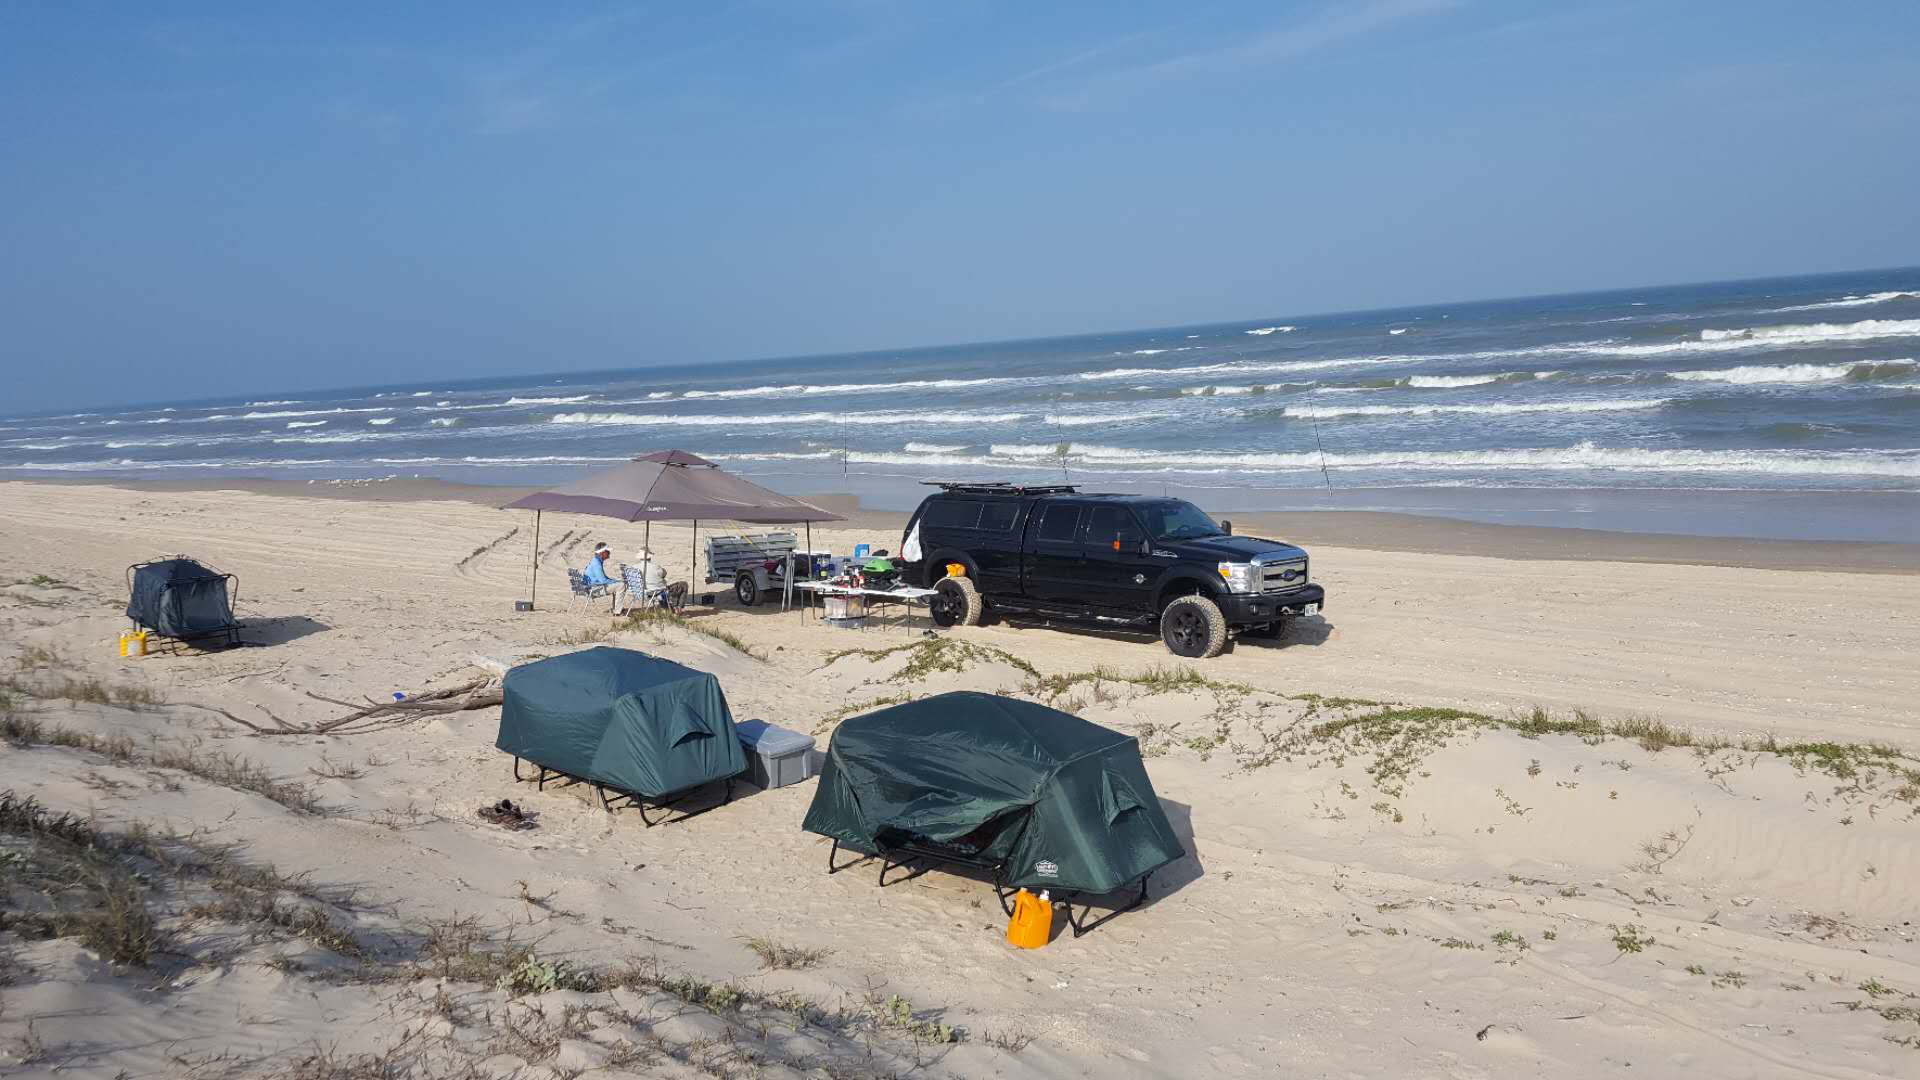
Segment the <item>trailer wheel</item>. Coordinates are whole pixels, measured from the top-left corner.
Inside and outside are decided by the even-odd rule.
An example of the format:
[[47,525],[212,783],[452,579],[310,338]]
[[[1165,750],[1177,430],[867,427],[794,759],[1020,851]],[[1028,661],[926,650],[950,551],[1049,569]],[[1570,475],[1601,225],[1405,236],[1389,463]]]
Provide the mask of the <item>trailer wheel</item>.
[[759,600],[759,589],[754,576],[751,571],[742,571],[737,574],[734,589],[737,598],[742,606],[755,606]]
[[934,585],[935,595],[929,599],[929,613],[933,621],[942,628],[956,625],[979,626],[984,606],[976,587],[969,578],[944,577]]
[[1167,648],[1176,655],[1191,658],[1211,658],[1220,655],[1228,640],[1227,623],[1217,604],[1206,595],[1192,594],[1175,598],[1163,611],[1160,618],[1161,635]]

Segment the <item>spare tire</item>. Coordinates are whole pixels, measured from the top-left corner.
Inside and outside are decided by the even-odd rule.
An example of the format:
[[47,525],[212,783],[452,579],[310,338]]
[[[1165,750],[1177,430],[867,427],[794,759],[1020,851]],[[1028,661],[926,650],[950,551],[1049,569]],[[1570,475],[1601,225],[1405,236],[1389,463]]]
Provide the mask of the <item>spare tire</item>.
[[1198,593],[1175,598],[1162,612],[1160,619],[1160,632],[1166,647],[1176,655],[1191,658],[1213,658],[1222,652],[1228,640],[1228,625],[1219,607],[1210,597]]
[[949,627],[957,625],[979,626],[985,605],[972,581],[964,577],[944,577],[935,584],[933,597],[929,598],[929,613],[934,623],[942,627]]

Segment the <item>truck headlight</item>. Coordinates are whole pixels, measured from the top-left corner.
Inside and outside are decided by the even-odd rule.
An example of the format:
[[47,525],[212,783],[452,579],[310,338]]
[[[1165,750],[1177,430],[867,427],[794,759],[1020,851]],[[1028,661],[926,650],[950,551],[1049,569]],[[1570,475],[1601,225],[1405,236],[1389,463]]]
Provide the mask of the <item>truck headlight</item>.
[[1218,571],[1224,580],[1229,591],[1235,593],[1252,593],[1257,591],[1253,565],[1249,563],[1219,562]]

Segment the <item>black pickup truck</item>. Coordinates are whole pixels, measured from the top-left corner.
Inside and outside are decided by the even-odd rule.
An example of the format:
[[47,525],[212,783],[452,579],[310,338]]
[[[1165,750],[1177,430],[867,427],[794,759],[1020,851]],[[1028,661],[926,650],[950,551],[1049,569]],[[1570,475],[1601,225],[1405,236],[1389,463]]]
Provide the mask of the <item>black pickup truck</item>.
[[1168,649],[1183,657],[1211,657],[1220,653],[1232,634],[1278,637],[1290,617],[1318,612],[1325,602],[1324,590],[1309,580],[1307,552],[1282,542],[1235,535],[1188,501],[1163,497],[1079,493],[1074,486],[1022,486],[994,483],[940,483],[910,518],[901,546],[908,581],[936,589],[930,608],[938,625],[977,625],[989,611],[1156,626]]

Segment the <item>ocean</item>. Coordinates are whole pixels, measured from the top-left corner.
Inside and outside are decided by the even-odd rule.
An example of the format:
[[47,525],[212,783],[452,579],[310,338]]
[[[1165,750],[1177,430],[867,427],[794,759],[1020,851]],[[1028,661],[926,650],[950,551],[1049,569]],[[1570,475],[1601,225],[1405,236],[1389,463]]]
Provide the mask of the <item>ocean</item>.
[[327,480],[419,475],[477,483],[545,484],[655,448],[683,447],[784,491],[855,491],[879,506],[911,506],[921,479],[1067,480],[1106,490],[1203,490],[1222,504],[1269,508],[1335,505],[1357,492],[1367,506],[1421,505],[1421,491],[1637,492],[1920,492],[1920,268],[1320,315],[1281,315],[1227,323],[859,354],[245,396],[0,419],[0,477],[258,477]]

